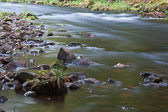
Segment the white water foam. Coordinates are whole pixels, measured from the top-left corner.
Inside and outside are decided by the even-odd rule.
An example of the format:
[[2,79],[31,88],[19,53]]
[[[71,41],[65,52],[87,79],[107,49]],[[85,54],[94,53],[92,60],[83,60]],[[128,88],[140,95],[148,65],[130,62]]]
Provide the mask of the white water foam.
[[92,19],[90,20],[94,19],[94,20],[96,19],[108,21],[124,22],[132,22],[139,19],[140,17],[132,15],[133,14],[120,13],[122,14],[108,14],[104,13],[100,14],[90,13],[73,13],[69,14],[62,14],[48,15],[44,15],[39,17],[42,19],[62,19],[72,21],[80,20],[84,20],[87,19],[85,20]]

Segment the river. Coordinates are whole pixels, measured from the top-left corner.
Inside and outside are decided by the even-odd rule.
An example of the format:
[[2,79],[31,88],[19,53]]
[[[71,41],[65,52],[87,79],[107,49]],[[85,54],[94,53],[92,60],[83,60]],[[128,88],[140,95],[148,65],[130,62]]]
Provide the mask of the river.
[[[92,77],[106,82],[109,77],[121,82],[121,84],[115,85],[116,84],[111,84],[92,86],[83,86],[78,90],[69,92],[66,96],[58,97],[53,100],[49,100],[53,98],[32,98],[26,97],[22,94],[15,93],[13,89],[6,91],[1,91],[1,93],[10,99],[5,103],[0,105],[0,107],[4,109],[8,112],[13,112],[15,106],[15,112],[121,112],[125,111],[130,112],[164,112],[168,111],[168,87],[158,88],[149,88],[138,84],[144,80],[139,74],[143,72],[151,72],[163,75],[163,79],[168,80],[168,21],[153,19],[146,19],[131,13],[103,12],[94,12],[87,9],[60,7],[56,7],[41,5],[28,5],[26,9],[27,10],[34,13],[39,16],[38,22],[42,22],[47,28],[55,31],[59,29],[67,30],[67,32],[58,32],[54,37],[42,37],[48,41],[54,41],[57,45],[47,49],[45,54],[36,57],[30,56],[20,58],[27,60],[31,58],[35,58],[36,62],[49,64],[56,60],[56,56],[60,47],[65,46],[70,42],[78,42],[84,44],[86,47],[66,47],[72,50],[76,56],[83,56],[90,60],[101,64],[97,66],[82,67],[71,65],[68,66],[68,72],[85,72],[88,77]],[[0,10],[20,13],[24,11],[25,5],[12,3],[0,3]],[[116,69],[112,67],[118,63],[131,64],[129,68]],[[97,36],[93,38],[89,38],[79,35],[82,33],[92,33]],[[90,93],[89,90],[95,90],[95,93]],[[72,37],[65,37],[71,33]]]

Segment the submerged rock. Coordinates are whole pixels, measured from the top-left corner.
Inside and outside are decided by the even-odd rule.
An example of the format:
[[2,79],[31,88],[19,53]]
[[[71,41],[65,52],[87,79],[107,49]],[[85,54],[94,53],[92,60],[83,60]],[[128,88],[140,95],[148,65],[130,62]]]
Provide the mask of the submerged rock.
[[73,64],[80,66],[86,66],[99,65],[98,63],[88,60],[85,58],[81,56],[80,57],[79,56],[77,60],[76,58],[73,62]]
[[67,87],[71,90],[76,90],[80,88],[80,86],[75,84],[71,82],[67,82],[65,83]]
[[7,98],[4,96],[3,97],[0,93],[0,104],[3,103],[4,103],[9,99]]
[[85,34],[86,37],[92,37],[90,38],[96,37],[96,35],[91,33],[89,34]]
[[61,47],[57,56],[57,57],[59,60],[63,60],[65,62],[71,62],[76,59],[76,57],[72,52],[72,51],[65,48]]
[[116,83],[117,81],[111,78],[107,80],[109,83]]
[[77,85],[86,84],[101,84],[101,82],[93,78],[84,78],[86,79],[78,80],[75,82]]
[[70,42],[67,46],[72,47],[81,46],[83,45],[77,42]]
[[74,82],[74,81],[81,80],[86,78],[86,74],[82,72],[77,72],[73,73],[69,73],[68,75],[70,79]]

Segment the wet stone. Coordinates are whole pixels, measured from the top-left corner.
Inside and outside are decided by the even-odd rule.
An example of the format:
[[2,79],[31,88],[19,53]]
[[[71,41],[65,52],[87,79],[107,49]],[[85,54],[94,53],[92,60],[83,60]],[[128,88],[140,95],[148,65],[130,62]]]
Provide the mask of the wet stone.
[[86,74],[82,72],[77,72],[73,73],[69,73],[68,75],[70,79],[74,82],[74,81],[81,80],[86,78]]
[[67,82],[65,83],[70,90],[76,90],[80,88],[80,86],[75,84],[71,82]]
[[76,46],[74,47],[78,46],[82,46],[83,45],[77,42],[70,42],[67,46],[72,47]]
[[34,78],[34,74],[27,72],[19,72],[14,75],[14,79],[17,80],[21,83],[23,83],[27,81],[28,80],[32,80]]
[[29,97],[36,97],[36,92],[32,91],[27,91],[24,95],[24,96]]
[[86,79],[78,80],[74,83],[78,85],[85,84],[101,84],[101,82],[93,78],[84,78]]
[[71,50],[61,47],[57,56],[57,57],[59,60],[63,60],[65,62],[71,62],[76,59],[76,56],[73,54]]
[[109,83],[116,83],[117,81],[111,78],[107,80]]
[[8,101],[8,97],[7,99],[4,95],[3,97],[0,93],[0,105],[2,103],[6,103],[4,102]]

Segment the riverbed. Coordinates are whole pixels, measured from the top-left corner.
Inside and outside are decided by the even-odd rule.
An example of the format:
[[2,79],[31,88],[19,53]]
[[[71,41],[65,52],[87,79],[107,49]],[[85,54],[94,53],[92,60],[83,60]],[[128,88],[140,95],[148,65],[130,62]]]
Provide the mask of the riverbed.
[[[31,55],[18,57],[19,59],[23,59],[27,61],[33,57],[38,64],[50,64],[55,60],[60,47],[66,47],[67,49],[71,49],[76,56],[83,56],[99,64],[100,65],[86,67],[73,65],[68,65],[68,69],[67,72],[82,72],[86,73],[87,77],[92,77],[105,82],[110,78],[112,78],[120,82],[119,84],[111,84],[87,86],[89,85],[81,86],[80,90],[69,92],[67,95],[53,98],[53,97],[32,98],[26,97],[22,94],[18,94],[14,90],[0,91],[0,93],[10,99],[5,103],[0,105],[0,107],[9,112],[13,112],[14,107],[16,112],[68,112],[121,112],[125,111],[132,112],[156,112],[160,111],[164,112],[168,111],[167,105],[168,105],[168,87],[154,88],[145,87],[139,84],[143,79],[139,74],[143,72],[150,72],[158,74],[161,74],[164,80],[168,80],[168,27],[168,21],[156,19],[142,18],[141,17],[131,13],[103,12],[94,12],[86,9],[63,7],[56,7],[41,5],[31,5],[25,6],[24,4],[6,3],[0,3],[0,10],[20,13],[24,11],[25,7],[27,11],[32,12],[37,15],[39,19],[37,23],[41,22],[48,29],[55,32],[54,36],[50,37],[41,37],[47,41],[55,42],[57,44],[49,48],[45,49],[46,53],[36,56]],[[118,69],[112,67],[118,63],[129,64],[130,68],[122,68]],[[67,47],[66,45],[71,42],[78,42],[84,45],[82,47]],[[95,34],[97,37],[87,37],[80,34],[88,33]],[[94,93],[88,91],[94,91]]]

